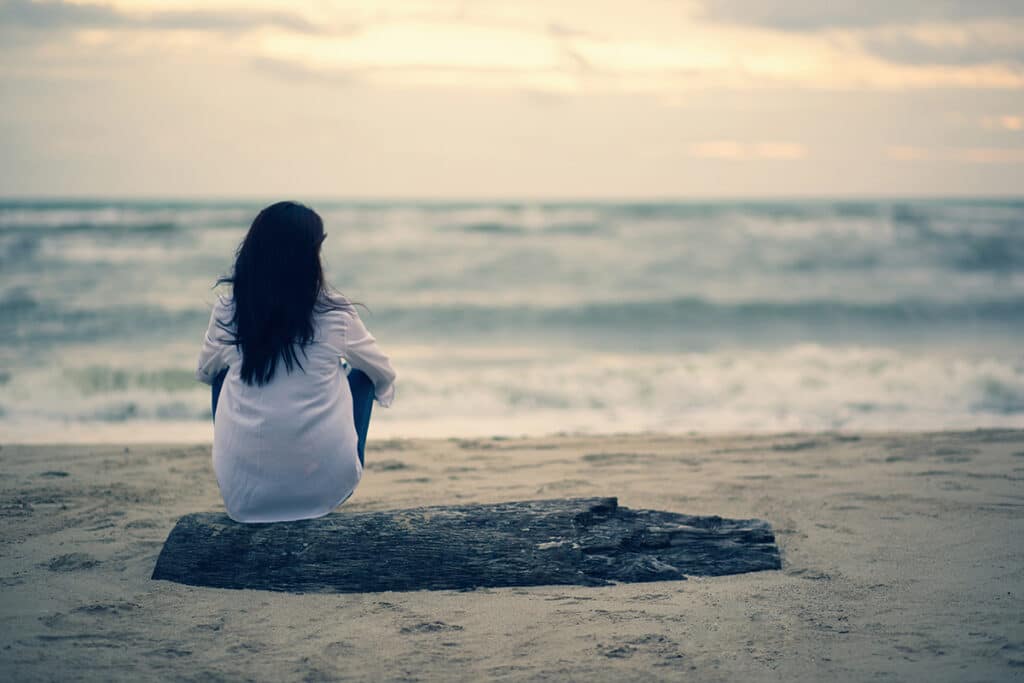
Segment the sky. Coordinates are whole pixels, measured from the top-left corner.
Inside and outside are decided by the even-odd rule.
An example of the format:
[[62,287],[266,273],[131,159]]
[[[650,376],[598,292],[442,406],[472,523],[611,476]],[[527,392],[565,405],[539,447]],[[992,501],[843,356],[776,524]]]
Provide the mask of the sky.
[[0,0],[0,196],[393,198],[654,199],[1022,195],[1024,189],[1024,3],[1019,0],[756,0],[483,1],[413,0],[259,2],[252,0],[118,0],[110,3]]

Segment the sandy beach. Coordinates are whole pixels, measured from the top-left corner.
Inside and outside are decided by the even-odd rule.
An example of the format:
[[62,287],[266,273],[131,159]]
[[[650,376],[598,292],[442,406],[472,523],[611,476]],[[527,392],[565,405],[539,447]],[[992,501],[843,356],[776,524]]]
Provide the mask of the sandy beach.
[[162,544],[179,515],[222,508],[207,446],[2,446],[0,552],[0,667],[6,680],[558,680],[858,680],[999,681],[1024,676],[1024,431],[987,430],[913,434],[785,434],[766,436],[562,436],[522,439],[370,441],[364,482],[338,513],[443,504],[579,496],[617,496],[624,506],[767,520],[774,524],[784,569],[736,576],[601,587],[563,587],[313,595],[197,588],[149,579]]

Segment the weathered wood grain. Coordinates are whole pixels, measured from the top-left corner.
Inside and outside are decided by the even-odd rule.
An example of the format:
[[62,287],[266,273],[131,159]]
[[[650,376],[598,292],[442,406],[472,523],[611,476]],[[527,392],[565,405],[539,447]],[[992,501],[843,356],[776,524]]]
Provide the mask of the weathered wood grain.
[[158,559],[152,578],[202,586],[300,592],[366,592],[564,584],[587,585],[685,579],[685,575],[722,575],[780,568],[780,557],[770,525],[760,520],[734,520],[619,507],[616,498],[581,498],[428,507],[367,513],[338,512],[315,520],[268,524],[238,524],[219,512],[184,515],[171,532]]

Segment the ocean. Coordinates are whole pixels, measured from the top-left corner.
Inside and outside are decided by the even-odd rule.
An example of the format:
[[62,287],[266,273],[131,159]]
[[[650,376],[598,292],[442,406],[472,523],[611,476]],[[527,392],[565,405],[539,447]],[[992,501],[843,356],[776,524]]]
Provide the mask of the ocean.
[[[937,430],[1024,425],[1024,200],[835,201],[753,202],[309,202],[325,219],[324,267],[333,286],[368,307],[361,314],[398,371],[397,399],[390,409],[375,408],[370,436],[509,436],[559,433]],[[0,439],[6,442],[209,442],[212,437],[208,388],[194,380],[195,361],[216,291],[211,285],[231,267],[234,251],[264,201],[95,201],[0,200]]]

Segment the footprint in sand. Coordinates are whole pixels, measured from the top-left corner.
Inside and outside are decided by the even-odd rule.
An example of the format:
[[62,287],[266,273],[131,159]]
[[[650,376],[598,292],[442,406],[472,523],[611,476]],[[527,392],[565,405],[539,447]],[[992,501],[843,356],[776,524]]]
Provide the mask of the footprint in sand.
[[550,491],[569,491],[587,487],[592,485],[591,481],[578,479],[566,479],[544,484],[536,489],[536,493],[540,494]]
[[350,655],[356,650],[355,646],[350,643],[343,641],[337,641],[328,644],[323,650],[324,654],[331,657],[337,657]]
[[608,644],[602,643],[597,646],[598,654],[608,658],[627,659],[639,654],[658,657],[662,660],[661,664],[671,664],[683,659],[684,655],[679,651],[677,642],[661,634],[650,633],[615,643]]
[[786,575],[808,580],[821,580],[828,581],[832,579],[831,575],[817,570],[805,568],[801,568],[799,569],[791,569],[785,572]]
[[368,463],[366,465],[366,469],[373,471],[390,471],[406,469],[410,469],[411,466],[399,460],[393,459],[386,459]]
[[810,449],[825,445],[823,442],[814,440],[806,440],[787,443],[778,443],[772,445],[772,450],[780,452],[792,452]]
[[146,529],[157,528],[163,525],[163,521],[156,519],[139,519],[137,520],[133,520],[125,524],[125,529]]
[[45,566],[52,571],[63,572],[68,572],[89,569],[96,566],[100,563],[97,559],[90,555],[85,553],[71,553],[58,556],[51,559]]
[[658,593],[649,593],[645,594],[642,594],[629,598],[630,601],[635,602],[641,602],[662,601],[671,599],[670,594]]
[[217,620],[212,622],[196,624],[193,628],[193,630],[212,632],[217,632],[222,630],[225,624],[225,619],[222,617]]
[[136,610],[141,609],[141,605],[131,602],[124,601],[113,603],[99,603],[78,607],[71,611],[75,613],[91,615],[103,615],[120,616]]
[[452,624],[448,624],[442,621],[433,621],[431,622],[423,622],[413,625],[402,627],[399,632],[404,634],[425,633],[430,633],[448,631],[459,631],[464,630],[462,626]]
[[611,465],[631,464],[639,462],[648,462],[656,458],[654,454],[640,453],[616,452],[618,453],[591,453],[583,455],[581,459],[585,462],[600,466]]

